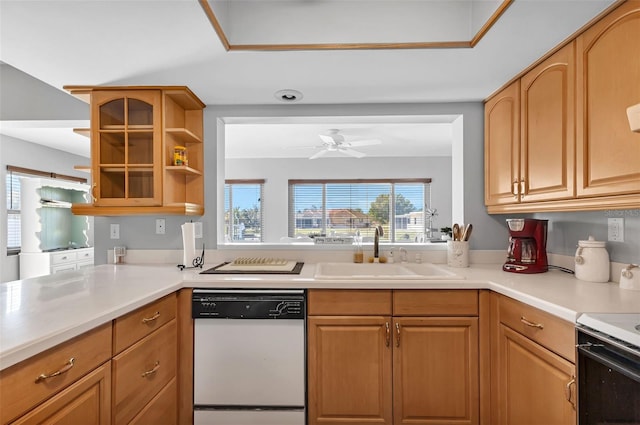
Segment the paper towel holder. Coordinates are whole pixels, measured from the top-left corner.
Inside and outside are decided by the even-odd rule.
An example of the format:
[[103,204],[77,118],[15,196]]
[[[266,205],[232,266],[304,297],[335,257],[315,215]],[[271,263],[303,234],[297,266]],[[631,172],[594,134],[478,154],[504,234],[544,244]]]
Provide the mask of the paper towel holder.
[[195,258],[193,261],[191,266],[189,266],[182,264],[178,264],[177,266],[180,270],[181,271],[188,268],[203,268],[205,251],[205,246],[203,243],[203,247],[201,256]]

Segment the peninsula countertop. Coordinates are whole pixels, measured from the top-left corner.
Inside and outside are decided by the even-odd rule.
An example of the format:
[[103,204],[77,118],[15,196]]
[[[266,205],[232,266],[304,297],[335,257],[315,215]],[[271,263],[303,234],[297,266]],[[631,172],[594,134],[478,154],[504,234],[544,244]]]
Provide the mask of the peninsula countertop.
[[[244,275],[200,274],[200,269],[178,270],[175,266],[151,264],[107,264],[81,270],[10,282],[0,284],[0,370],[4,369],[181,288],[298,288],[314,289],[327,288],[364,289],[488,289],[526,303],[573,323],[581,313],[605,312],[610,313],[640,313],[640,291],[621,290],[617,283],[594,283],[577,280],[573,275],[555,270],[540,274],[528,275],[502,272],[500,264],[482,264],[464,268],[450,268],[445,265],[436,265],[454,273],[460,278],[441,280],[403,280],[391,278],[371,281],[344,279],[315,279],[316,264],[306,263],[299,275]],[[216,265],[204,265],[204,270]]]

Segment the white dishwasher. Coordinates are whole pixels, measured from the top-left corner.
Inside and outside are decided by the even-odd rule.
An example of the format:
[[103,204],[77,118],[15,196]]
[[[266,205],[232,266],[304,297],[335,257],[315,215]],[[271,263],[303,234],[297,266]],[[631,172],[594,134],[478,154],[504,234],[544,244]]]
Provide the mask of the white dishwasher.
[[194,351],[194,425],[304,425],[306,421],[306,343],[305,338],[306,294],[304,290],[248,290],[194,289],[192,300],[192,315],[195,320]]

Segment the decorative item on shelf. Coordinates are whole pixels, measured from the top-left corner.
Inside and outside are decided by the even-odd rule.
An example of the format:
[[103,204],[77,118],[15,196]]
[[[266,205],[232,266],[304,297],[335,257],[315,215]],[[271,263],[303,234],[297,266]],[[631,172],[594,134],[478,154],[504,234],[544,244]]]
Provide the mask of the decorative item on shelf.
[[178,166],[188,166],[187,149],[183,146],[176,146],[174,149],[173,161],[173,165]]
[[443,227],[441,228],[440,229],[441,235],[441,239],[444,240],[451,240],[452,238],[452,228],[450,227]]
[[116,264],[124,264],[125,262],[126,251],[126,247],[124,246],[115,246],[113,249],[113,263]]
[[353,239],[354,241],[354,247],[353,262],[356,263],[363,263],[364,259],[364,256],[362,244],[362,238],[358,229]]

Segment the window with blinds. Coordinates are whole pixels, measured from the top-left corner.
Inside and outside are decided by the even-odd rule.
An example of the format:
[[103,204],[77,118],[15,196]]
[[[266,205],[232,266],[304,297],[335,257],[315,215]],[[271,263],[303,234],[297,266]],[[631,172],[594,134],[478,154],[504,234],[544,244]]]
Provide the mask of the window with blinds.
[[262,242],[264,233],[263,206],[264,199],[263,195],[264,189],[264,180],[225,180],[224,204],[225,224],[225,242],[229,243],[258,242]]
[[72,181],[86,183],[87,179],[83,178],[42,171],[7,165],[6,170],[6,197],[7,219],[7,255],[14,255],[19,253],[21,248],[21,211],[20,188],[20,178],[33,178],[42,177],[54,179],[59,179]]
[[424,242],[428,224],[427,215],[431,203],[430,190],[431,179],[378,179],[374,180],[289,180],[289,237],[310,236],[352,236],[358,233],[365,238],[373,238],[376,225],[382,225],[385,235],[380,239],[385,242],[412,243]]

